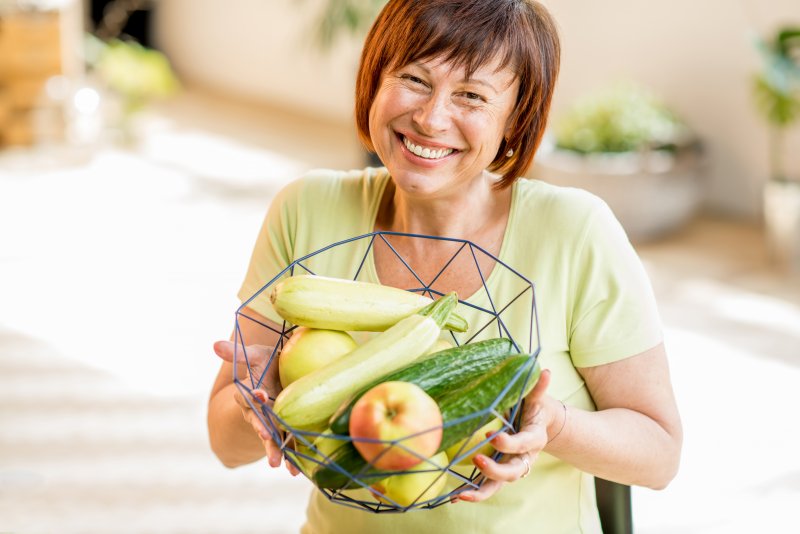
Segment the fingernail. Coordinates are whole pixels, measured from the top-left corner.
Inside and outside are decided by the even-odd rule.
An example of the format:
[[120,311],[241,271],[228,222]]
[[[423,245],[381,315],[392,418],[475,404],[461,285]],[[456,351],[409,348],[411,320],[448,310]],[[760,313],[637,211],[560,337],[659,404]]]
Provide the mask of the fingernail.
[[485,457],[481,455],[476,455],[474,458],[474,462],[478,467],[482,468],[486,467],[487,463]]
[[467,495],[461,494],[460,496],[459,494],[459,499],[469,502],[474,502],[474,497]]

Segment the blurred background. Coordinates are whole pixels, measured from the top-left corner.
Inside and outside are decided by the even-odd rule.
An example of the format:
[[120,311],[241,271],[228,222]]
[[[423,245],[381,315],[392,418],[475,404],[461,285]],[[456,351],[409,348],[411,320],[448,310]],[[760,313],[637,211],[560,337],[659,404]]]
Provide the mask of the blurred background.
[[[382,1],[369,0],[0,0],[0,532],[295,532],[301,525],[310,483],[267,468],[265,461],[232,471],[221,466],[209,451],[205,430],[205,402],[218,365],[210,344],[231,334],[239,287],[262,219],[274,192],[309,168],[362,168],[368,161],[352,126],[353,82],[363,35]],[[650,273],[660,306],[686,437],[682,471],[665,491],[633,490],[633,518],[637,533],[785,532],[797,527],[800,496],[800,432],[795,421],[800,375],[800,7],[795,0],[677,0],[670,2],[547,0],[562,32],[563,60],[547,138],[528,177],[589,189],[604,198],[622,221]]]

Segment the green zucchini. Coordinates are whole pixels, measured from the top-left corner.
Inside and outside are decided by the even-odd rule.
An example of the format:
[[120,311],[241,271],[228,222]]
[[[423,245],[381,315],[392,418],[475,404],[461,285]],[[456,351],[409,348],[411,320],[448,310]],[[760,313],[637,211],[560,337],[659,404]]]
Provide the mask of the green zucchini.
[[435,399],[447,391],[453,391],[472,381],[494,367],[501,361],[512,354],[513,345],[508,338],[496,338],[444,350],[431,354],[379,379],[360,390],[333,415],[330,426],[333,433],[343,435],[349,434],[349,420],[353,405],[367,391],[379,383],[389,381],[404,381],[418,385],[429,395]]
[[346,399],[387,372],[391,372],[407,365],[426,354],[440,336],[442,327],[458,303],[457,294],[452,292],[435,301],[418,312],[403,319],[393,326],[337,360],[289,384],[276,398],[273,410],[287,429],[318,430],[324,429],[333,414]]
[[[494,410],[499,413],[503,413],[515,405],[520,397],[529,393],[539,378],[540,370],[537,362],[532,356],[522,354],[508,357],[494,367],[491,372],[474,380],[465,387],[445,394],[437,400],[443,417],[443,436],[439,451],[445,450],[478,429],[486,422],[487,416],[466,417],[485,410],[494,404]],[[350,441],[331,454],[329,465],[320,464],[313,473],[312,480],[319,488],[340,489],[346,487],[353,488],[358,485],[351,480],[351,476],[340,471],[340,469],[359,479],[362,483],[370,485],[397,472],[371,470]],[[499,401],[495,403],[502,392],[512,380],[513,383]],[[531,378],[526,383],[529,373]],[[335,462],[336,466],[330,465]]]

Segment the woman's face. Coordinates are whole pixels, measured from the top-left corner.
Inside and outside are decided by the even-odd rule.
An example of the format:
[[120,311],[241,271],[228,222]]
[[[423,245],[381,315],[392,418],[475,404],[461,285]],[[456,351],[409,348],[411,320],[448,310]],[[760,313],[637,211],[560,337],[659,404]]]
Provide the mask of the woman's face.
[[509,119],[515,105],[519,86],[518,78],[510,68],[497,69],[497,61],[482,67],[467,78],[464,69],[435,58],[416,62],[384,73],[369,115],[371,139],[378,155],[391,174],[398,188],[411,195],[429,198],[448,196],[467,189],[483,172],[494,159],[509,125]]

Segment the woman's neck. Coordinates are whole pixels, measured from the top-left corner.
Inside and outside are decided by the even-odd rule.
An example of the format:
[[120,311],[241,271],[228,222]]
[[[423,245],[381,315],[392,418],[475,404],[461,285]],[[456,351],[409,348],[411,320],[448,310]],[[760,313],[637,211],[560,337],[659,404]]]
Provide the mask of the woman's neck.
[[482,180],[476,180],[470,188],[447,197],[428,199],[415,198],[397,189],[391,181],[387,184],[376,221],[376,229],[406,233],[442,236],[481,242],[477,237],[490,233],[496,233],[496,225],[500,224],[504,229],[510,207],[511,189],[497,191],[492,188],[493,180],[487,172]]

